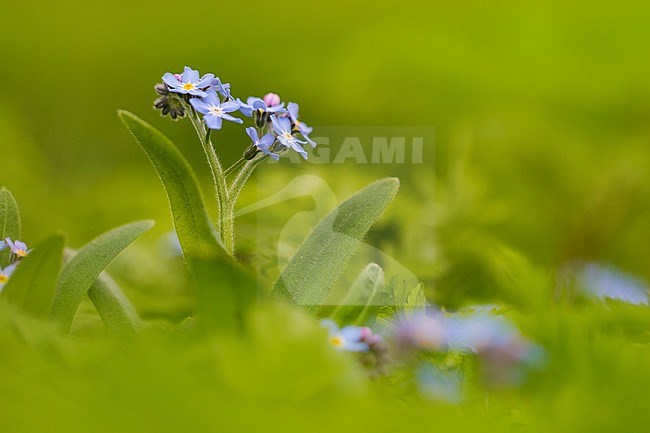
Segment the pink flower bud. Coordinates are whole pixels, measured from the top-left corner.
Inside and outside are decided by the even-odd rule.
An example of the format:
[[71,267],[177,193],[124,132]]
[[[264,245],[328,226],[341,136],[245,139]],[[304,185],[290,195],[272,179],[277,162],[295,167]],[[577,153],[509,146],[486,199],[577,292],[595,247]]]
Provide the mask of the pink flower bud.
[[182,75],[180,74],[174,74],[174,77],[180,82],[182,82]]
[[273,107],[279,105],[281,101],[280,96],[274,93],[268,93],[263,97],[263,101],[265,102],[268,107]]

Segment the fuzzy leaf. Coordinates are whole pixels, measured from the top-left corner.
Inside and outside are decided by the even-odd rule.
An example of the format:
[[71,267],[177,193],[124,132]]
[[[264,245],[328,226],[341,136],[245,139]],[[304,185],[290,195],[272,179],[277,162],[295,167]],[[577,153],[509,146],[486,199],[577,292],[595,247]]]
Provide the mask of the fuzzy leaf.
[[207,213],[197,179],[190,165],[175,145],[164,135],[153,127],[129,112],[120,110],[117,114],[148,156],[163,184],[169,200],[175,228],[179,239],[180,244],[185,256],[196,256],[211,255],[215,252],[225,252]]
[[[0,190],[0,240],[3,240],[9,237],[13,240],[21,240],[21,235],[22,228],[20,215],[18,206],[16,201],[12,194],[4,186]],[[0,266],[4,267],[9,264],[9,254],[7,250],[0,253]]]
[[69,331],[76,312],[83,298],[99,275],[118,254],[132,242],[154,225],[153,221],[139,221],[116,228],[101,235],[83,247],[78,252],[63,268],[57,282],[57,286],[50,313],[50,321],[55,322],[63,331]]
[[395,196],[399,188],[399,181],[395,178],[388,178],[376,182],[362,189],[331,212],[314,230],[301,246],[275,283],[272,293],[274,297],[303,306],[312,312],[317,313],[328,298],[334,284],[341,274],[345,266],[352,256],[361,240]]
[[380,300],[381,294],[384,284],[384,273],[380,266],[371,262],[358,276],[353,283],[346,296],[338,307],[332,312],[331,319],[342,325],[361,325],[365,324],[371,316],[377,312],[381,304]]
[[133,306],[117,284],[107,273],[102,272],[89,288],[88,293],[90,298],[101,317],[109,333],[121,337],[135,335],[141,327],[141,320]]
[[57,279],[62,263],[62,256],[64,240],[62,236],[55,235],[38,244],[30,254],[21,261],[2,292],[2,296],[25,312],[41,318],[46,318],[50,310],[56,286]]

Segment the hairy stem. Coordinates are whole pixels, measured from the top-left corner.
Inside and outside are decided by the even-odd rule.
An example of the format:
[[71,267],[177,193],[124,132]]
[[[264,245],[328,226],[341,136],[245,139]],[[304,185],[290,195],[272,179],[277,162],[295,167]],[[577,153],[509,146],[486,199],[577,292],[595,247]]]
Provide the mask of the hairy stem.
[[218,210],[218,215],[216,227],[220,235],[227,253],[234,256],[234,238],[235,234],[234,229],[234,204],[230,199],[225,176],[220,161],[212,144],[205,126],[194,110],[190,109],[188,116],[198,136],[209,164],[212,175],[215,188]]
[[263,155],[255,158],[246,162],[241,169],[237,174],[232,183],[229,190],[229,196],[233,205],[233,208],[242,189],[245,184],[253,172],[256,166],[267,158],[267,155]]

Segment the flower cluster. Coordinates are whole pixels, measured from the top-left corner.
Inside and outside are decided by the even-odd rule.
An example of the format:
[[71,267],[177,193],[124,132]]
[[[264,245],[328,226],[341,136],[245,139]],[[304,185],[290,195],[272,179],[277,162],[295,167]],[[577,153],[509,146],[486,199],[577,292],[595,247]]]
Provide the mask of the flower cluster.
[[436,353],[451,352],[477,355],[481,363],[486,381],[491,384],[514,384],[521,381],[525,368],[539,362],[543,356],[540,348],[522,336],[516,327],[502,317],[487,314],[483,311],[465,315],[461,314],[445,315],[441,313],[421,314],[398,323],[395,334],[396,344],[401,353],[410,352],[419,352]]
[[384,340],[381,335],[375,333],[368,327],[350,326],[345,326],[341,328],[333,321],[329,319],[323,319],[320,324],[327,329],[329,333],[328,338],[329,343],[336,349],[348,352],[361,352],[361,363],[366,367],[372,376],[384,375],[386,367],[390,360],[389,353],[389,346]]
[[307,159],[307,154],[301,145],[309,143],[314,148],[317,143],[309,137],[313,129],[299,119],[299,105],[290,101],[287,106],[276,93],[269,93],[262,97],[248,97],[245,102],[232,96],[229,83],[224,83],[212,73],[200,75],[198,71],[186,66],[182,74],[167,73],[162,76],[163,83],[155,85],[155,90],[160,96],[154,103],[155,108],[161,110],[162,115],[168,115],[173,119],[183,118],[187,115],[193,116],[198,120],[204,122],[209,130],[221,130],[224,120],[240,124],[244,121],[235,115],[238,112],[253,120],[254,126],[245,129],[252,143],[244,152],[244,160],[251,160],[261,153],[276,160],[283,151],[291,149],[299,153],[303,158]]
[[9,265],[5,266],[4,268],[0,267],[0,292],[9,280],[19,263],[21,259],[27,256],[31,250],[30,251],[24,242],[17,240],[13,241],[9,237],[4,240],[0,240],[0,252],[9,249]]

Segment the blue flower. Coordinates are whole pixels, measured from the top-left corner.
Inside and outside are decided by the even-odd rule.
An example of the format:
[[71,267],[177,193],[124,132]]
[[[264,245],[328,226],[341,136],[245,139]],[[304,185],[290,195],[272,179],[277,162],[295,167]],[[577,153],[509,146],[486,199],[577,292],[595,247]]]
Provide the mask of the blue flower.
[[30,251],[25,243],[17,240],[13,241],[9,238],[5,238],[6,242],[9,246],[11,250],[11,253],[15,255],[16,257],[21,258],[25,257]]
[[215,92],[208,92],[205,97],[201,99],[195,98],[191,99],[190,103],[199,113],[204,114],[204,119],[207,125],[211,129],[221,129],[222,125],[222,118],[236,123],[243,123],[242,119],[236,118],[227,114],[239,110],[239,103],[235,101],[229,101],[222,103]]
[[7,248],[7,243],[5,241],[1,240],[0,241],[0,251],[2,251]]
[[312,147],[316,147],[317,143],[310,139],[309,135],[314,129],[303,122],[298,120],[299,114],[299,105],[295,103],[291,102],[287,106],[291,121],[294,125],[294,127],[307,141]]
[[642,281],[611,266],[606,266],[594,263],[590,263],[581,270],[578,275],[579,283],[586,295],[595,298],[617,300],[637,305],[650,305],[650,299],[647,285]]
[[325,319],[320,322],[322,326],[328,329],[329,333],[329,343],[337,349],[350,352],[367,352],[369,348],[368,344],[362,341],[364,334],[364,328],[355,326],[346,326],[340,329],[336,323],[329,319]]
[[17,265],[13,264],[8,266],[3,269],[0,266],[0,292],[4,286],[9,280],[9,278],[14,271]]
[[300,154],[305,159],[307,159],[307,154],[300,145],[307,143],[299,140],[291,134],[291,121],[285,117],[279,118],[272,114],[271,119],[274,131],[277,133],[278,137],[277,136],[278,141],[286,147],[290,147]]
[[212,81],[210,85],[210,90],[216,92],[225,98],[229,99],[233,99],[230,92],[230,87],[231,87],[229,83],[222,83],[219,77],[215,77]]
[[284,103],[280,103],[275,105],[267,105],[264,99],[256,97],[248,97],[246,104],[240,101],[241,105],[240,110],[242,113],[248,117],[252,117],[253,113],[257,110],[261,113],[278,114],[286,113],[287,111],[284,107]]
[[199,72],[190,68],[185,66],[183,74],[178,79],[178,76],[169,72],[164,74],[162,78],[164,82],[168,85],[171,92],[183,94],[189,94],[195,96],[202,97],[206,97],[206,92],[204,89],[210,86],[214,79],[214,74],[207,74],[199,78]]
[[246,128],[246,132],[252,140],[254,146],[255,146],[261,151],[275,160],[279,160],[279,155],[271,152],[270,149],[275,141],[275,137],[272,133],[268,133],[261,138],[260,139],[257,130],[253,127]]

